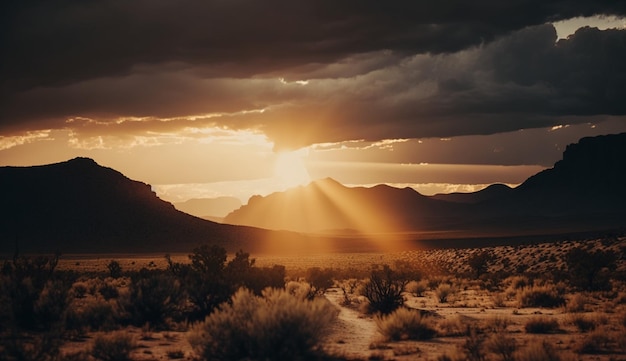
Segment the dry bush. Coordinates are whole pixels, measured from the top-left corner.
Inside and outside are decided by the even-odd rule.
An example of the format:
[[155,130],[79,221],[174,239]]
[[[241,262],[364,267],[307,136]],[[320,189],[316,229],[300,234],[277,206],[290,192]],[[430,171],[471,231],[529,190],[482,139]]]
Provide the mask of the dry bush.
[[336,318],[338,310],[323,298],[316,298],[312,300],[296,297],[284,290],[276,289],[266,289],[260,297],[245,289],[240,289],[232,298],[230,303],[225,303],[207,317],[205,321],[196,325],[189,334],[189,342],[199,356],[207,360],[237,360],[241,359],[280,360],[301,359],[309,357],[318,351],[319,345],[327,329]]
[[466,323],[461,317],[460,315],[450,318],[446,318],[439,321],[437,325],[438,334],[443,337],[453,337],[464,336],[468,334],[468,327]]
[[487,350],[497,355],[501,360],[506,361],[514,361],[514,354],[517,349],[517,344],[515,339],[504,332],[495,332],[489,337],[485,343]]
[[406,291],[416,297],[423,297],[425,292],[428,290],[428,281],[424,280],[420,280],[422,281],[413,281],[409,282],[406,286]]
[[387,340],[399,341],[400,340],[424,340],[434,338],[436,333],[432,320],[427,316],[422,315],[419,311],[413,310],[406,308],[399,308],[390,314],[385,316],[379,316],[374,319],[379,331]]
[[559,361],[563,360],[558,351],[549,343],[545,340],[541,341],[535,340],[530,342],[529,342],[528,346],[518,351],[515,355],[515,360],[520,361]]
[[545,316],[537,316],[532,318],[527,321],[524,327],[527,333],[540,334],[544,334],[557,332],[559,329],[559,325],[557,320],[553,318]]
[[406,285],[409,281],[401,274],[391,269],[388,265],[384,265],[382,269],[376,269],[372,270],[369,279],[364,285],[362,291],[362,295],[368,299],[369,303],[369,312],[379,312],[383,314],[388,314],[403,306],[405,301],[403,294]]
[[552,308],[561,306],[565,304],[565,298],[558,288],[552,284],[544,284],[546,285],[527,287],[519,291],[517,296],[520,307],[543,307]]
[[495,316],[486,320],[486,328],[492,332],[496,333],[505,332],[507,327],[511,324],[511,319],[505,316]]
[[506,305],[506,295],[503,293],[499,292],[495,292],[490,296],[493,303],[494,307],[505,307]]
[[580,332],[586,332],[591,331],[596,329],[598,325],[598,321],[596,318],[595,320],[591,318],[581,314],[575,314],[571,316],[570,321]]
[[115,329],[121,317],[119,309],[117,305],[100,298],[91,297],[80,302],[73,302],[70,306],[65,316],[65,326],[68,331],[76,331],[80,335],[90,331],[104,330],[107,331]]
[[466,356],[466,360],[471,361],[484,361],[486,356],[485,353],[485,336],[479,332],[478,328],[471,327],[469,330],[468,335],[465,341],[461,346],[462,349]]
[[91,355],[96,359],[106,361],[122,361],[131,360],[130,355],[131,351],[137,346],[132,336],[122,331],[118,331],[108,335],[99,335],[95,337],[91,351]]
[[344,306],[348,306],[354,303],[356,295],[355,294],[360,284],[359,280],[352,278],[350,279],[346,279],[342,280],[339,284],[339,288],[341,289],[343,297],[342,304]]
[[510,289],[515,290],[516,290],[531,286],[532,284],[528,278],[529,277],[523,276],[513,276],[506,278],[503,282],[504,284],[508,284]]
[[610,346],[613,341],[608,330],[604,329],[596,329],[588,334],[582,339],[581,343],[576,346],[575,349],[578,353],[585,354],[593,354],[606,353],[610,351]]
[[568,300],[565,308],[567,312],[575,313],[578,312],[585,312],[586,310],[586,306],[589,302],[589,300],[585,295],[578,293],[574,295]]
[[285,286],[286,291],[293,296],[297,298],[304,299],[314,299],[315,292],[312,288],[310,284],[307,282],[289,281]]
[[166,352],[169,359],[182,359],[186,356],[185,355],[184,351],[180,350],[171,350]]
[[436,288],[435,293],[437,299],[440,303],[444,303],[448,302],[449,298],[456,293],[456,289],[451,285],[447,283],[442,283]]

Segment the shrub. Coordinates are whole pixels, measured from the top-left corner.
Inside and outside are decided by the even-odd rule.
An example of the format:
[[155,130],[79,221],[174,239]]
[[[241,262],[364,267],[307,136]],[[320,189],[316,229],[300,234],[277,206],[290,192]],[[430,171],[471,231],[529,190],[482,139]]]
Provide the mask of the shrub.
[[311,286],[314,295],[319,296],[323,295],[327,289],[333,286],[333,273],[332,269],[322,269],[318,267],[308,268],[306,279]]
[[481,275],[487,271],[491,263],[495,260],[495,256],[493,254],[490,250],[480,250],[482,251],[477,251],[472,254],[468,258],[467,262],[470,267],[475,273],[475,277],[478,279]]
[[594,354],[603,353],[609,351],[610,347],[611,339],[606,330],[602,330],[598,329],[586,335],[582,340],[581,344],[575,348],[578,353],[585,354]]
[[520,307],[543,307],[552,308],[561,306],[565,304],[565,298],[559,292],[555,286],[551,284],[540,286],[534,286],[522,289],[518,294],[518,300]]
[[531,284],[530,280],[525,276],[511,276],[505,280],[505,282],[510,284],[510,288],[514,290],[522,289],[523,288],[530,286]]
[[568,300],[566,307],[566,311],[571,312],[585,312],[585,307],[588,302],[589,302],[587,298],[583,295],[579,293],[577,293]]
[[409,282],[406,286],[406,291],[410,293],[416,297],[423,297],[425,292],[428,290],[428,282],[427,280],[424,280],[420,281],[413,281]]
[[354,296],[355,292],[359,286],[360,282],[356,279],[348,279],[341,282],[339,286],[342,291],[343,297],[342,304],[345,306],[351,305],[354,300]]
[[491,352],[497,355],[504,361],[514,361],[514,354],[517,348],[517,344],[515,339],[509,336],[503,332],[496,332],[489,337],[486,342],[486,348]]
[[379,331],[388,340],[398,341],[401,340],[424,340],[433,338],[436,334],[436,332],[429,317],[422,315],[419,311],[411,310],[407,308],[399,308],[390,314],[382,316],[376,317],[375,321]]
[[104,282],[98,289],[98,293],[103,296],[105,300],[115,299],[115,298],[119,297],[119,292],[118,288],[111,284],[106,282]]
[[489,330],[497,333],[506,331],[506,328],[511,324],[511,320],[507,317],[503,316],[494,316],[494,317],[487,319],[486,325]]
[[577,315],[572,315],[571,320],[572,324],[577,327],[580,332],[587,332],[593,330],[597,327],[597,322],[584,316],[585,315],[575,314]]
[[542,334],[553,333],[559,330],[559,325],[556,319],[544,316],[537,316],[532,318],[527,321],[524,327],[526,332],[536,334]]
[[616,267],[617,254],[612,251],[596,251],[592,252],[579,248],[574,248],[567,253],[565,258],[571,278],[570,280],[572,284],[586,290],[608,290],[612,288],[609,280],[609,272]]
[[156,271],[149,271],[144,269],[140,272],[138,277],[134,278],[130,286],[129,302],[126,306],[126,310],[130,313],[132,323],[137,326],[141,326],[147,323],[157,328],[161,328],[167,325],[168,320],[175,318],[180,314],[183,298],[179,281],[169,275]]
[[363,287],[363,295],[369,300],[369,312],[379,312],[383,314],[388,314],[392,312],[403,305],[405,301],[402,294],[408,281],[393,271],[388,265],[384,265],[382,269],[378,269],[372,270],[369,279]]
[[131,360],[130,355],[131,351],[136,348],[136,344],[133,338],[124,332],[120,331],[107,335],[99,335],[95,337],[92,349],[91,350],[91,354],[94,358],[105,361],[122,361]]
[[0,342],[0,360],[48,361],[56,361],[60,353],[61,339],[61,335],[57,333],[47,332],[43,333],[36,333],[26,337],[8,337]]
[[207,360],[228,360],[243,359],[276,360],[301,359],[312,355],[317,351],[325,330],[337,316],[338,310],[326,300],[319,298],[308,300],[296,297],[284,290],[274,289],[264,290],[262,298],[245,289],[240,289],[232,298],[230,303],[222,304],[218,309],[208,316],[204,322],[195,326],[190,333],[189,341],[197,354]]
[[166,352],[169,359],[183,359],[185,356],[184,351],[180,350],[171,350]]
[[494,305],[494,307],[505,307],[506,305],[506,297],[504,293],[496,292],[491,295],[491,298]]
[[461,316],[457,315],[457,316],[450,318],[446,318],[438,322],[437,326],[438,330],[438,335],[446,337],[454,337],[467,335],[468,329],[465,320],[461,319]]
[[462,345],[462,348],[466,356],[466,360],[471,361],[481,361],[485,360],[484,347],[485,337],[481,334],[478,331],[474,326],[469,329],[468,335],[465,341]]
[[443,283],[439,285],[435,291],[435,294],[437,298],[440,303],[446,303],[451,295],[455,294],[456,293],[456,289],[452,286],[451,285],[446,283]]
[[82,304],[75,303],[71,304],[65,316],[65,325],[67,330],[76,331],[80,334],[90,331],[103,330],[111,330],[115,328],[119,319],[119,313],[112,304],[102,299],[94,298],[80,303]]
[[109,272],[110,277],[114,278],[118,278],[121,277],[122,273],[122,269],[120,263],[117,261],[113,260],[108,263],[107,268]]
[[518,352],[515,359],[518,361],[560,361],[561,359],[557,350],[550,344],[545,340],[541,342],[535,340],[535,342],[529,342],[528,346]]

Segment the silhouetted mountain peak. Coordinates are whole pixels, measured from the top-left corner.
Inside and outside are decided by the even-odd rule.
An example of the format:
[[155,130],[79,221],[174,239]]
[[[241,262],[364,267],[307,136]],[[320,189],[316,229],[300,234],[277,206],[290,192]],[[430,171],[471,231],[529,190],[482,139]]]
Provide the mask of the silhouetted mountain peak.
[[532,189],[548,189],[552,191],[578,191],[584,194],[605,194],[613,192],[624,193],[623,184],[626,184],[626,133],[583,138],[577,143],[568,145],[563,154],[563,159],[555,163],[554,167],[541,172],[531,177],[517,188],[522,192]]
[[116,170],[98,165],[93,159],[81,157],[58,163],[28,167],[0,167],[0,197],[3,201],[3,215],[0,219],[0,252],[12,251],[17,244],[21,251],[61,250],[65,252],[96,251],[119,252],[130,250],[186,250],[201,242],[231,242],[235,243],[248,242],[253,234],[262,235],[265,231],[254,231],[250,229],[221,225],[191,216],[175,209],[173,205],[158,198],[147,183],[131,180]]

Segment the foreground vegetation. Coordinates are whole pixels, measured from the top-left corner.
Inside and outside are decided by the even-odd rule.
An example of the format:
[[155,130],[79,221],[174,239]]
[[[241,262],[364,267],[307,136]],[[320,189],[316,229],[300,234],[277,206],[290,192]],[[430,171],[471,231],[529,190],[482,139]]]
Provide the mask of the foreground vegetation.
[[[211,245],[197,247],[183,261],[167,255],[159,261],[163,267],[150,266],[130,269],[117,260],[109,260],[101,271],[58,269],[59,255],[30,257],[17,256],[3,262],[0,279],[0,360],[145,360],[158,359],[152,347],[167,347],[165,354],[168,359],[189,358],[201,360],[269,360],[412,359],[416,357],[434,360],[561,360],[592,357],[609,360],[626,358],[626,238],[611,237],[599,240],[511,247],[433,251],[401,254],[393,262],[372,264],[367,267],[326,267],[288,268],[273,264],[260,266],[243,250],[229,257],[223,248]],[[377,331],[366,350],[352,350],[341,332],[346,323],[358,322],[347,315],[354,315]],[[433,339],[441,340],[436,345],[427,341]]]

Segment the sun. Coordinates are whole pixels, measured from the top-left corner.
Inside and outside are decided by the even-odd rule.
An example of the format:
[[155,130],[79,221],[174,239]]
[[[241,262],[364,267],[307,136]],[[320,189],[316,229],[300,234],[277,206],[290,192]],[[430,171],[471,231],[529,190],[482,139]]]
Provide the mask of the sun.
[[284,187],[289,188],[307,184],[311,181],[310,177],[305,165],[304,158],[308,153],[306,150],[297,150],[299,151],[283,152],[278,153],[274,165],[274,178]]

